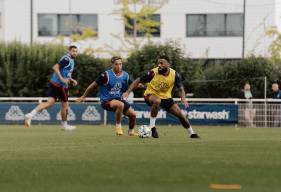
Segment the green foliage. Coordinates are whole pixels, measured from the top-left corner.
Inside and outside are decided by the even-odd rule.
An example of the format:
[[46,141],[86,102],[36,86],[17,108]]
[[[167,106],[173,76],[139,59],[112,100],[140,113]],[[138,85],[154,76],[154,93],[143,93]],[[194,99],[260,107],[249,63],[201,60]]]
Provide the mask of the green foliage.
[[[127,63],[123,66],[130,74],[134,78],[141,76],[145,72],[152,68],[156,67],[156,59],[158,55],[164,54],[169,56],[172,64],[171,67],[181,74],[184,86],[187,93],[193,93],[194,97],[203,98],[226,98],[230,97],[234,98],[238,96],[239,91],[242,89],[245,82],[249,82],[252,86],[252,91],[257,98],[264,98],[264,77],[267,76],[267,95],[271,95],[271,83],[281,78],[281,76],[278,72],[280,71],[280,65],[272,63],[272,60],[260,57],[256,57],[252,56],[243,60],[226,60],[222,61],[220,60],[216,61],[212,64],[205,65],[205,59],[197,60],[193,60],[184,57],[182,51],[177,43],[170,42],[163,45],[147,45],[138,51],[133,52],[127,60]],[[139,90],[135,92],[137,97],[141,97],[143,91]]]
[[266,35],[271,38],[273,38],[273,40],[269,48],[269,49],[271,56],[271,57],[274,62],[280,62],[281,60],[281,34],[276,27],[272,27],[270,28],[266,31]]
[[0,96],[43,96],[46,89],[51,72],[51,66],[58,61],[59,58],[65,51],[64,47],[59,45],[51,45],[53,46],[46,45],[34,44],[30,46],[25,44],[22,44],[18,42],[8,43],[9,44],[0,43],[0,47],[1,51],[0,56]]
[[[159,5],[158,6],[154,6],[147,4],[148,5],[144,4],[142,0],[134,0],[132,4],[127,0],[123,0],[121,1],[122,5],[122,9],[119,11],[125,24],[125,26],[134,31],[134,38],[136,38],[136,32],[142,32],[147,36],[151,36],[151,33],[155,32],[155,27],[161,26],[160,25],[160,23],[151,19],[150,16],[157,12],[163,5],[164,1]],[[135,10],[131,10],[129,6],[133,4],[135,8]],[[140,10],[138,12],[136,6],[141,6]],[[132,25],[129,21],[131,20],[135,21],[133,23]]]
[[205,80],[219,80],[217,81],[211,81],[201,85],[204,91],[194,90],[195,94],[195,97],[212,97],[216,98],[223,97],[237,97],[239,92],[244,86],[245,82],[249,82],[252,86],[252,90],[255,96],[259,98],[264,97],[264,77],[266,76],[268,81],[267,94],[271,93],[270,87],[272,82],[276,81],[279,77],[278,71],[280,71],[280,66],[274,64],[268,59],[260,57],[252,57],[254,56],[242,60],[226,61],[222,64],[217,63],[207,66],[204,71]]
[[[76,60],[77,65],[73,74],[73,77],[79,82],[78,86],[73,88],[71,92],[73,96],[81,96],[90,83],[92,83],[98,76],[100,74],[109,68],[110,68],[110,60],[108,59],[103,59],[95,58],[91,56],[84,54],[79,54]],[[92,96],[97,96],[97,92],[96,92],[92,94],[94,95]]]
[[[28,97],[45,96],[47,89],[49,80],[53,72],[52,67],[67,51],[66,47],[61,45],[43,44],[31,44],[33,45],[22,44],[18,42],[14,42],[10,43],[0,43],[0,96],[7,96],[15,97],[24,96]],[[76,62],[77,64],[77,69],[73,75],[78,78],[79,86],[71,91],[71,96],[81,93],[88,85],[88,83],[92,82],[97,75],[103,71],[106,60],[96,59],[91,56],[85,55],[79,55]]]
[[[190,59],[184,57],[183,53],[177,42],[169,42],[163,45],[156,45],[150,44],[145,46],[138,51],[133,52],[124,65],[124,67],[130,74],[134,78],[136,78],[142,75],[142,74],[155,67],[157,67],[156,60],[159,55],[167,55],[170,59],[171,67],[177,71],[181,74],[184,86],[186,87],[188,92],[190,86],[193,86],[189,82],[193,79],[201,79],[203,74],[202,71],[202,61],[194,61]],[[136,91],[136,96],[141,96],[141,91]]]
[[[111,44],[105,44],[105,51],[113,55],[122,55],[122,53],[129,54],[140,49],[144,42],[148,40],[149,41],[152,33],[156,31],[156,27],[160,26],[161,23],[152,19],[151,16],[156,13],[160,9],[161,9],[166,2],[165,0],[160,0],[158,5],[147,4],[142,0],[120,0],[121,8],[118,10],[114,10],[113,14],[119,15],[122,20],[127,28],[132,30],[134,34],[130,35],[126,34],[125,36],[122,34],[111,34],[115,39],[121,43],[121,46],[116,49]],[[145,38],[138,38],[137,35],[138,32],[143,33]],[[133,20],[133,23],[129,22]]]
[[[243,60],[220,60],[210,64],[205,64],[207,60],[194,60],[184,57],[182,50],[177,42],[169,42],[163,45],[158,45],[148,44],[141,49],[134,52],[124,62],[123,68],[128,72],[133,79],[139,77],[144,73],[157,66],[156,61],[157,57],[164,54],[170,57],[171,61],[171,67],[181,74],[184,87],[188,93],[193,93],[195,98],[208,98],[237,97],[245,82],[249,82],[252,86],[252,91],[257,98],[264,97],[264,78],[266,75],[268,81],[267,96],[271,94],[271,83],[281,78],[280,72],[281,68],[280,64],[276,63],[271,59],[252,56]],[[47,89],[49,80],[53,72],[52,67],[67,51],[66,47],[61,45],[45,44],[35,44],[29,45],[16,42],[10,43],[0,43],[0,96],[10,97],[17,97],[22,96],[29,97],[46,96]],[[70,96],[80,96],[91,82],[95,80],[98,75],[110,67],[110,63],[109,59],[99,59],[87,54],[79,54],[76,60],[76,65],[73,77],[78,80],[79,86],[70,88]],[[135,91],[136,97],[142,97],[143,90]],[[97,96],[95,92],[93,96]]]

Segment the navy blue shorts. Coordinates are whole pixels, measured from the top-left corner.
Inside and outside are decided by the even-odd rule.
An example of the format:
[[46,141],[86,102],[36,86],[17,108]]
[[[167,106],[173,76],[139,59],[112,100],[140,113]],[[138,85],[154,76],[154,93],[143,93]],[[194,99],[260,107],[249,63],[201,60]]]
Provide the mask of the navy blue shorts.
[[[160,107],[167,111],[169,111],[169,110],[172,106],[173,105],[175,104],[174,100],[171,98],[167,99],[161,99]],[[144,99],[146,103],[150,106],[152,106],[152,105],[149,101],[149,99],[148,99],[150,95],[146,95],[148,96],[144,96]]]
[[61,100],[59,101],[67,102],[68,100],[68,88],[65,87],[54,83],[52,82],[50,82],[49,85],[48,94],[47,92],[48,97],[52,97],[56,100]]
[[[107,100],[102,102],[101,105],[104,109],[108,111],[112,111],[114,112],[117,110],[115,109],[110,107],[110,103],[113,99],[111,100]],[[124,114],[125,114],[131,106],[130,105],[127,101],[119,99],[115,99],[113,100],[118,100],[122,102],[123,103],[124,103],[123,115]]]

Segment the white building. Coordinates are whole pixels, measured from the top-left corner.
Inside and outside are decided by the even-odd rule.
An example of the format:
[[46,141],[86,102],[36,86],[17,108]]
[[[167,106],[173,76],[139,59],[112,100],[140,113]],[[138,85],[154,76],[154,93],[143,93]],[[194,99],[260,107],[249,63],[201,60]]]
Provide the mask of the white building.
[[[272,40],[265,36],[265,31],[272,26],[276,26],[281,30],[281,0],[166,0],[166,4],[158,11],[154,18],[161,21],[161,25],[158,31],[152,39],[155,42],[162,43],[169,40],[176,40],[184,49],[186,54],[192,58],[199,58],[203,57],[214,58],[241,58],[243,54],[243,46],[245,55],[253,54],[264,56],[268,56],[268,48]],[[79,46],[84,47],[91,46],[96,49],[100,48],[104,48],[106,44],[118,49],[122,46],[120,41],[112,36],[112,34],[118,34],[123,38],[125,31],[125,26],[119,15],[112,13],[120,7],[119,0],[0,0],[0,40],[5,41],[19,40],[25,42],[45,42],[54,41],[59,34],[69,34],[70,30],[68,20],[72,14],[71,27],[72,31],[76,31],[75,25],[77,22],[81,26],[92,26],[98,33],[97,37],[91,39],[86,42],[80,42]],[[142,0],[146,3],[156,4],[160,0]],[[244,2],[246,2],[245,7],[245,21],[244,18]]]

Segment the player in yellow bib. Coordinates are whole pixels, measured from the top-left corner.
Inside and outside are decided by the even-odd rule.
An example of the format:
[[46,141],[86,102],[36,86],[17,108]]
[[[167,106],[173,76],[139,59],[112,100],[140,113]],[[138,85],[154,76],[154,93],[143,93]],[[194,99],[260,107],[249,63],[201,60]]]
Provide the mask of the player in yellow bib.
[[158,112],[159,107],[161,107],[170,113],[176,116],[180,121],[184,128],[186,128],[191,138],[199,138],[198,134],[194,132],[187,118],[181,111],[178,105],[173,101],[172,96],[172,91],[175,85],[179,89],[180,93],[181,99],[186,108],[189,104],[185,98],[185,91],[183,86],[181,80],[180,76],[174,69],[170,68],[170,59],[166,56],[160,56],[157,61],[158,67],[154,68],[147,73],[140,77],[135,80],[129,87],[127,91],[123,94],[123,98],[127,98],[129,93],[137,87],[140,83],[147,84],[147,87],[144,93],[144,98],[146,103],[151,106],[150,121],[150,126],[152,133],[152,137],[157,138],[159,137],[158,133],[155,126],[156,119]]

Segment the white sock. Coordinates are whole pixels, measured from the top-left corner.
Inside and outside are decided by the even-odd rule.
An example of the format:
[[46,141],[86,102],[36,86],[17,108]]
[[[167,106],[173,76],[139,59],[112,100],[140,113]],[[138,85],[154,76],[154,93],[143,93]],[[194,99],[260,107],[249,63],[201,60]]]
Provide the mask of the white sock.
[[63,127],[67,126],[67,121],[61,121],[61,123]]
[[150,117],[150,128],[151,128],[155,127],[156,117]]
[[116,123],[116,128],[121,128],[121,123]]
[[29,113],[31,116],[31,117],[35,116],[37,113],[38,112],[34,109]]
[[187,132],[191,135],[196,133],[193,131],[193,130],[191,126],[189,126],[191,127],[187,129]]

